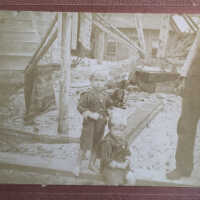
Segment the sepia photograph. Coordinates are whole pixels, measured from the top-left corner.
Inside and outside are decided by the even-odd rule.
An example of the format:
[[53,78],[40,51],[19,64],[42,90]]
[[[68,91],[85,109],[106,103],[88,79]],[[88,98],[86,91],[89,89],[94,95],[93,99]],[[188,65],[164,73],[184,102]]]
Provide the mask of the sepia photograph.
[[0,15],[0,184],[30,184],[53,185],[110,185],[143,186],[185,186],[200,187],[200,120],[200,14],[183,14],[115,13],[12,11],[1,10]]

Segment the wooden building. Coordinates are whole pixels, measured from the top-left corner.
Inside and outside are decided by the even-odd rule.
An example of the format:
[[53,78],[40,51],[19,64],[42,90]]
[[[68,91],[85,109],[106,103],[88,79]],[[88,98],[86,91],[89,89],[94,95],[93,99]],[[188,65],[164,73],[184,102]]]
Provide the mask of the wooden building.
[[[159,36],[161,24],[161,19],[162,19],[160,14],[146,14],[142,16],[142,22],[144,34],[145,44],[146,46],[147,56],[152,57],[156,56],[158,47],[159,45]],[[113,38],[109,35],[105,33],[104,40],[104,58],[105,60],[116,61],[126,59],[132,56],[136,55],[136,50],[131,50],[126,46],[128,45],[123,44],[119,41]],[[139,44],[138,37],[136,27],[135,19],[135,15],[133,14],[107,14],[107,16],[105,16],[109,22],[119,29],[121,31],[127,35],[131,40],[136,41],[139,46]],[[174,30],[176,25],[171,23],[170,24],[170,32],[168,42],[169,47],[170,45],[171,40],[172,42],[173,35],[177,33]],[[102,44],[103,41],[99,41],[99,37],[96,37],[96,42]],[[97,35],[99,35],[99,31],[97,31]],[[95,56],[96,58],[96,53]]]

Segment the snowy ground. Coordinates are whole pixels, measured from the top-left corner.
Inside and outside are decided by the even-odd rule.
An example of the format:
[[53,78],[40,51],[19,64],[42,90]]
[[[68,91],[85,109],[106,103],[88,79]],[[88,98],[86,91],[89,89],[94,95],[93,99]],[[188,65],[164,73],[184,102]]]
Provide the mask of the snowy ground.
[[[137,179],[164,181],[166,180],[165,175],[167,171],[172,170],[175,166],[175,158],[174,160],[177,139],[176,132],[177,121],[179,117],[181,109],[181,98],[171,95],[161,94],[145,95],[139,94],[134,97],[138,96],[138,100],[141,101],[143,95],[143,100],[156,98],[162,100],[164,103],[164,108],[140,134],[133,143],[131,147],[132,157],[131,162],[131,166],[135,173]],[[5,144],[0,146],[2,152],[15,152],[33,156],[39,155],[44,158],[54,158],[65,159],[69,157],[76,157],[78,152],[79,146],[78,144],[50,144],[52,145],[44,144],[12,144],[12,146],[6,145]],[[70,178],[52,175],[42,175],[40,174],[27,172],[23,173],[19,171],[1,169],[0,172],[1,182],[15,182],[16,179],[20,183],[27,183],[56,184],[70,184],[70,180],[74,184],[85,184],[85,181],[80,181]],[[196,175],[199,170],[199,146],[197,145],[195,152],[195,172],[189,182],[195,185],[200,185],[200,176]],[[199,137],[198,135],[196,143],[199,143]],[[91,184],[89,181],[87,184]],[[184,184],[185,180],[183,180]]]
[[[164,108],[139,135],[132,144],[131,149],[132,155],[131,166],[135,173],[136,179],[164,181],[166,180],[165,175],[167,171],[172,170],[175,166],[175,158],[174,160],[177,138],[176,131],[177,123],[181,110],[181,98],[174,95],[157,93],[152,95],[141,92],[139,93],[133,93],[130,95],[132,100],[132,105],[139,106],[146,101],[152,101],[153,102],[161,100],[164,104]],[[38,155],[44,158],[54,158],[65,159],[69,157],[76,157],[79,149],[79,144],[18,144],[12,141],[10,145],[0,140],[0,152],[15,152],[33,156]],[[80,180],[73,178],[65,177],[57,175],[50,175],[27,172],[22,172],[15,170],[0,169],[0,183],[18,183],[53,184],[100,184],[94,181],[92,183],[85,180]],[[24,102],[23,89],[21,89],[16,96],[16,95],[11,96],[9,104],[6,106],[0,107],[0,125],[6,127],[26,130],[34,133],[34,126],[24,126],[23,122],[24,106]],[[80,83],[80,73],[84,77],[88,77],[88,65],[83,68],[79,68],[72,70],[73,77],[72,84],[72,89],[70,101],[70,127],[69,136],[76,137],[80,137],[81,124],[81,117],[76,110],[76,106],[78,97],[77,93],[78,83]],[[36,120],[37,127],[39,127],[39,134],[46,134],[53,135],[57,134],[57,109],[37,117]],[[196,186],[200,184],[200,154],[199,156],[200,148],[199,144],[200,140],[200,130],[197,134],[195,153],[195,168],[192,177],[189,181]],[[88,85],[87,78],[82,78],[82,84]],[[180,180],[179,183],[185,182],[185,180]],[[101,67],[97,65],[95,69],[99,68]]]

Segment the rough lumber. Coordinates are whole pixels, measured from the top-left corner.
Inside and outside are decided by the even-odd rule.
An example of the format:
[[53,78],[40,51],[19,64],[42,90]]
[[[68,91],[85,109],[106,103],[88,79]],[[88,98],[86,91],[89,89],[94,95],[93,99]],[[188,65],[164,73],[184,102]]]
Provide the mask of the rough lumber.
[[183,15],[184,20],[185,20],[188,25],[192,30],[194,33],[196,31],[196,27],[194,27],[194,26],[191,22],[189,18],[185,15]]
[[93,21],[94,25],[95,25],[103,31],[115,38],[127,45],[130,49],[138,50],[141,54],[142,55],[144,56],[145,53],[143,49],[142,49],[136,44],[132,41],[123,33],[113,25],[109,23],[99,14],[95,14],[94,20]]
[[[6,169],[17,170],[27,172],[35,172],[41,174],[46,174],[50,175],[63,176],[67,177],[74,178],[74,182],[79,183],[82,179],[86,180],[91,183],[95,181],[95,183],[103,184],[103,179],[101,175],[100,174],[82,173],[77,177],[73,174],[73,169],[76,164],[76,159],[70,158],[64,159],[66,160],[56,159],[42,158],[38,156],[32,156],[13,153],[0,153],[0,169]],[[139,186],[182,186],[180,187],[187,186],[194,186],[194,185],[191,179],[176,181],[172,181],[165,179],[161,180],[149,179],[143,179],[137,178],[137,174],[135,174],[136,178],[136,185]]]
[[177,33],[181,33],[181,31],[177,25],[176,24],[173,18],[173,16],[170,16],[170,24],[175,32]]
[[135,19],[137,32],[140,44],[140,45],[143,49],[145,53],[146,52],[146,48],[144,35],[142,23],[142,14],[135,14]]
[[182,181],[171,181],[166,179],[164,180],[144,179],[137,179],[136,181],[136,185],[139,186],[155,186],[170,187],[168,186],[173,187],[171,186],[178,187],[194,187],[193,183],[189,180],[184,181],[180,182]]
[[170,15],[168,14],[166,14],[162,16],[161,28],[160,29],[160,34],[159,38],[160,42],[158,51],[157,56],[159,58],[164,58],[166,56],[166,52],[167,44],[169,33]]
[[[57,22],[58,18],[58,16],[56,13],[55,17],[47,31],[39,46],[33,56],[25,70],[25,72],[33,66],[36,65],[39,60],[44,54],[48,49],[56,38],[57,36],[57,27],[55,31],[55,26]],[[44,44],[47,43],[46,45]],[[54,30],[54,32],[52,31]],[[53,35],[52,33],[53,32]]]
[[59,26],[61,33],[61,71],[60,88],[59,107],[58,131],[60,133],[61,133],[65,132],[65,128],[67,131],[69,123],[67,115],[68,111],[69,103],[69,97],[71,78],[71,40],[72,20],[72,14],[70,13],[62,13],[60,17],[59,16],[60,22],[60,26]]
[[102,64],[104,57],[104,46],[105,40],[104,42],[105,37],[105,33],[102,31],[101,31],[97,33],[97,38],[98,36],[97,43],[97,59],[99,64]]
[[181,74],[183,76],[187,76],[188,71],[196,54],[200,46],[200,31],[199,29],[196,35],[196,37],[190,50],[187,56],[186,60],[182,69]]
[[74,143],[79,143],[79,138],[75,138],[69,137],[63,135],[53,136],[45,134],[38,134],[24,131],[20,130],[12,129],[8,128],[0,127],[0,130],[1,138],[5,138],[8,140],[13,141],[17,140],[18,142],[20,139],[20,143],[36,143],[53,144],[57,144]]
[[130,146],[136,138],[141,132],[151,121],[163,108],[163,104],[161,103],[149,103],[143,105],[142,108],[137,108],[135,112],[129,117],[128,122],[128,126],[125,132],[126,136],[126,139],[128,142]]
[[[13,153],[0,153],[0,168],[3,169],[11,169],[24,171],[31,172],[35,172],[45,174],[56,175],[60,175],[64,176],[77,178],[73,173],[73,169],[76,164],[76,159],[70,158],[69,156],[66,160],[60,159],[52,159],[42,158],[38,156],[32,156]],[[84,173],[80,173],[80,174],[78,178],[80,179],[84,179],[102,181],[102,179],[100,175]]]
[[190,15],[186,15],[188,19],[195,28],[197,32],[199,28],[198,26],[195,22]]

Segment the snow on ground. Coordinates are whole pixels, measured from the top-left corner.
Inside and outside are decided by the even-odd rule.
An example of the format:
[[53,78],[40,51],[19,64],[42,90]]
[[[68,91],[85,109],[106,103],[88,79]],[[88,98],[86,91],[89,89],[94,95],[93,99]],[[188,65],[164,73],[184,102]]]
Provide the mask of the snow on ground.
[[[133,143],[131,147],[132,156],[131,165],[132,169],[135,171],[136,179],[150,180],[161,181],[166,181],[166,173],[174,169],[175,167],[175,156],[177,140],[177,125],[181,112],[181,98],[171,95],[158,94],[157,96],[162,99],[165,105],[163,111],[159,113],[149,125],[140,134]],[[200,174],[199,176],[200,168],[200,148],[199,144],[200,140],[200,126],[197,127],[197,133],[195,149],[194,170],[192,174],[191,178],[183,178],[178,181],[171,181],[171,182],[183,184],[188,184],[196,186],[200,186]]]
[[142,179],[147,179],[145,178],[152,179],[158,177],[164,177],[167,170],[172,170],[175,166],[175,160],[174,160],[176,144],[177,140],[176,131],[177,122],[180,114],[180,99],[175,96],[171,95],[156,95],[164,99],[162,99],[165,105],[163,111],[160,112],[152,121],[140,134],[133,143],[131,147],[132,155],[132,167],[136,173],[136,177]]
[[[161,181],[166,180],[165,175],[167,172],[175,167],[175,154],[177,138],[176,131],[178,118],[179,118],[181,110],[181,98],[173,95],[165,94],[153,94],[149,95],[145,93],[139,93],[131,96],[133,100],[142,102],[145,101],[150,100],[154,101],[156,99],[162,100],[164,104],[164,108],[149,124],[139,135],[133,143],[131,147],[132,156],[131,163],[131,167],[135,173],[136,179],[154,180]],[[79,146],[78,144],[50,144],[52,145],[44,144],[19,144],[15,150],[13,149],[14,152],[23,153],[27,155],[38,155],[44,158],[52,158],[65,159],[68,157],[77,157]],[[39,175],[39,177],[32,179],[34,173],[25,172],[19,182],[49,184],[70,184],[70,180],[74,184],[86,184],[86,181],[78,181],[74,179],[51,175]],[[197,173],[200,171],[199,146],[198,144],[200,139],[198,131],[195,152],[195,169],[191,181],[196,185],[200,185],[200,177]],[[18,177],[21,172],[14,170],[0,170],[1,180],[5,182],[7,176],[7,182],[12,182],[12,177]],[[4,151],[12,151],[12,146],[11,148]]]
[[[164,108],[148,125],[139,135],[133,143],[131,147],[132,156],[131,162],[131,166],[135,173],[136,179],[160,180],[164,180],[166,172],[173,169],[175,166],[175,154],[177,138],[176,131],[178,118],[179,118],[181,110],[181,98],[174,95],[157,93],[153,94],[149,94],[141,92],[133,92],[128,98],[132,100],[128,102],[130,106],[140,106],[145,102],[153,102],[161,100],[164,104]],[[68,157],[76,157],[79,149],[79,144],[13,144],[7,144],[0,140],[0,151],[5,152],[15,152],[33,156],[38,155],[44,158],[54,158],[65,159]],[[27,183],[50,184],[92,184],[84,180],[79,180],[67,177],[63,177],[58,175],[49,175],[26,172],[22,172],[15,170],[0,169],[0,183]],[[81,86],[88,87],[89,69],[91,66],[86,66],[82,67],[78,66],[72,70],[72,89],[70,93],[70,116],[69,114],[70,125],[69,136],[76,137],[80,137],[81,123],[81,117],[76,108],[78,98],[77,91],[82,90]],[[1,125],[15,129],[22,129],[27,131],[34,132],[34,126],[24,126],[23,121],[23,117],[25,110],[23,89],[20,89],[17,94],[13,94],[10,98],[10,103],[6,106],[0,107],[0,125]],[[57,121],[58,111],[54,110],[41,115],[36,118],[36,126],[40,128],[38,134],[43,134],[57,135]],[[200,153],[200,131],[198,131],[197,135],[195,151],[195,168],[192,176],[192,180],[195,185],[200,185]],[[94,61],[92,68],[93,71],[100,69],[102,70],[102,66],[98,65]],[[103,63],[106,70],[110,67],[116,66],[116,63]],[[55,92],[58,93],[58,82],[55,82]],[[58,96],[56,94],[56,101],[58,107]]]

